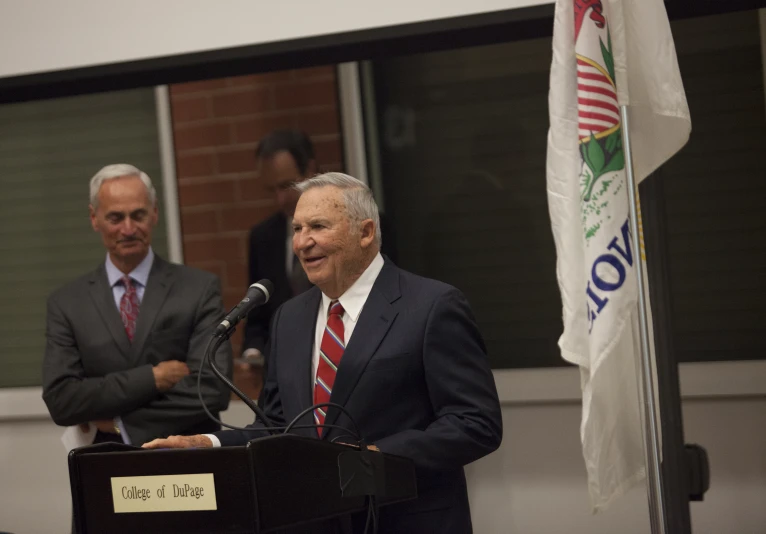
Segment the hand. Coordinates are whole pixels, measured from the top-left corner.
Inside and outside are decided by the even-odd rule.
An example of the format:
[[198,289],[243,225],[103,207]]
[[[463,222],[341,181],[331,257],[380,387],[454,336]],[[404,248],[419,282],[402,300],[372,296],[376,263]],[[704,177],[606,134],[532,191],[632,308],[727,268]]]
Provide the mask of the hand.
[[164,361],[153,367],[153,371],[155,380],[156,388],[161,392],[166,392],[186,376],[190,374],[188,366],[183,362],[175,360]]
[[86,433],[88,433],[90,430],[90,423],[82,423],[78,425],[81,432]]
[[101,420],[91,421],[91,425],[92,424],[100,431],[104,433],[116,434],[116,426],[114,420],[109,420]]
[[164,439],[156,439],[150,442],[143,444],[142,448],[152,449],[173,448],[212,448],[214,443],[206,436],[202,435],[186,436],[182,436],[174,435]]
[[264,356],[257,348],[248,348],[243,353],[241,357],[234,359],[235,369],[244,373],[249,373],[257,369],[263,368],[265,360]]

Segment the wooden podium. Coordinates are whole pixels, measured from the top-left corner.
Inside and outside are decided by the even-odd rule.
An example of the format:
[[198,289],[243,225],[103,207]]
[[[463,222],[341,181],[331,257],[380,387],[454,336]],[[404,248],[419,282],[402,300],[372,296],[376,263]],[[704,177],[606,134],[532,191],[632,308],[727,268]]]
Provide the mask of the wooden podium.
[[318,440],[283,434],[254,440],[243,447],[227,447],[208,449],[145,450],[123,444],[107,443],[75,449],[68,454],[75,529],[78,534],[165,533],[261,533],[338,516],[367,509],[367,494],[375,493],[381,506],[417,498],[414,467],[411,460],[370,451],[361,454],[358,449]]

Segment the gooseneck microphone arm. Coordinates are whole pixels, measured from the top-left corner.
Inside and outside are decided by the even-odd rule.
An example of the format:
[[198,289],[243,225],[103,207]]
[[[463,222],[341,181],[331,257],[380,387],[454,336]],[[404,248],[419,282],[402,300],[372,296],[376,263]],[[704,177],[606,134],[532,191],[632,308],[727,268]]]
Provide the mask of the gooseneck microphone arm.
[[[265,304],[273,290],[273,285],[267,280],[262,280],[250,287],[246,297],[228,313],[222,322],[218,325],[207,346],[204,355],[203,362],[197,377],[197,387],[198,397],[205,412],[209,418],[224,427],[244,431],[250,431],[255,429],[239,427],[222,422],[211,413],[206,404],[202,394],[202,370],[206,362],[216,376],[256,414],[256,420],[260,419],[265,427],[265,431],[272,435],[277,434],[281,431],[288,432],[292,429],[305,428],[335,428],[343,430],[354,437],[363,450],[366,443],[361,439],[358,427],[351,414],[346,408],[335,403],[325,403],[315,404],[301,412],[286,426],[277,426],[267,417],[262,409],[247,395],[237,388],[232,382],[215,364],[215,355],[222,344],[228,339],[235,329],[237,324],[254,307]],[[298,421],[317,407],[333,407],[347,415],[353,426],[352,430],[341,426],[330,424],[312,425],[298,425]]]
[[[231,381],[215,364],[215,355],[222,343],[228,339],[228,335],[215,335],[210,340],[206,349],[204,358],[208,361],[209,366],[215,375],[236,395],[252,410],[263,423],[272,435],[277,432],[271,430],[274,426],[259,406],[247,395],[243,392],[235,385]],[[209,417],[215,420],[218,419],[212,416],[203,400],[202,405]],[[198,385],[198,392],[202,401],[201,390]],[[224,427],[228,425],[222,423]]]
[[263,279],[251,285],[242,301],[229,311],[221,322],[216,328],[206,348],[202,365],[198,377],[198,396],[207,415],[223,426],[230,427],[213,416],[207,407],[202,396],[201,383],[202,370],[206,360],[213,372],[222,382],[250,408],[263,423],[271,434],[275,433],[272,429],[274,425],[252,399],[238,388],[232,382],[215,364],[215,356],[219,348],[230,336],[235,330],[237,325],[253,308],[267,303],[274,290],[273,285],[269,280]]

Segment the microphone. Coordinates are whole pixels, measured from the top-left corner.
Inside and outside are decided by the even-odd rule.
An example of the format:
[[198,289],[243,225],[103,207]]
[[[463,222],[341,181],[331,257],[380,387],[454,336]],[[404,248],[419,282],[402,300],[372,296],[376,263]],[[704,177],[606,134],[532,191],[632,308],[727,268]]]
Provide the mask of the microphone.
[[254,308],[267,303],[274,290],[273,284],[268,279],[262,279],[249,287],[245,297],[228,313],[216,328],[214,334],[216,336],[221,336],[229,332]]

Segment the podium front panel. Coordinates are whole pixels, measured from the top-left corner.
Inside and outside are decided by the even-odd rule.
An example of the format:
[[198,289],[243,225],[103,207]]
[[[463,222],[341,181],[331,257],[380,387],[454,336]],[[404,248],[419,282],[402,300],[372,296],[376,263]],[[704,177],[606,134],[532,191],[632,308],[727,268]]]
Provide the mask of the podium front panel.
[[[76,526],[81,534],[134,534],[138,532],[187,533],[255,533],[254,503],[251,498],[250,475],[248,471],[247,451],[242,447],[196,450],[145,450],[119,445],[120,450],[97,452],[95,447],[78,455],[75,450],[70,458],[70,478],[74,500]],[[215,485],[216,510],[115,513],[112,491],[112,477],[125,477],[203,474],[212,473]]]
[[[146,450],[121,444],[107,443],[76,449],[70,453],[69,460],[75,527],[79,534],[196,533],[264,533],[364,510],[368,501],[362,493],[355,496],[343,495],[339,459],[360,454],[358,450],[329,442],[289,435],[278,435],[250,441],[247,446],[197,449]],[[378,453],[368,453],[375,456],[374,478],[380,506],[417,497],[414,467],[410,460]],[[177,496],[159,495],[158,491],[173,491],[195,475],[202,475],[204,493],[196,502],[194,492]],[[176,506],[191,504],[199,508],[211,505],[215,509],[170,511],[167,506]],[[364,478],[362,471],[346,478]],[[212,486],[215,490],[215,500],[209,499]],[[157,506],[163,511],[146,511]]]

